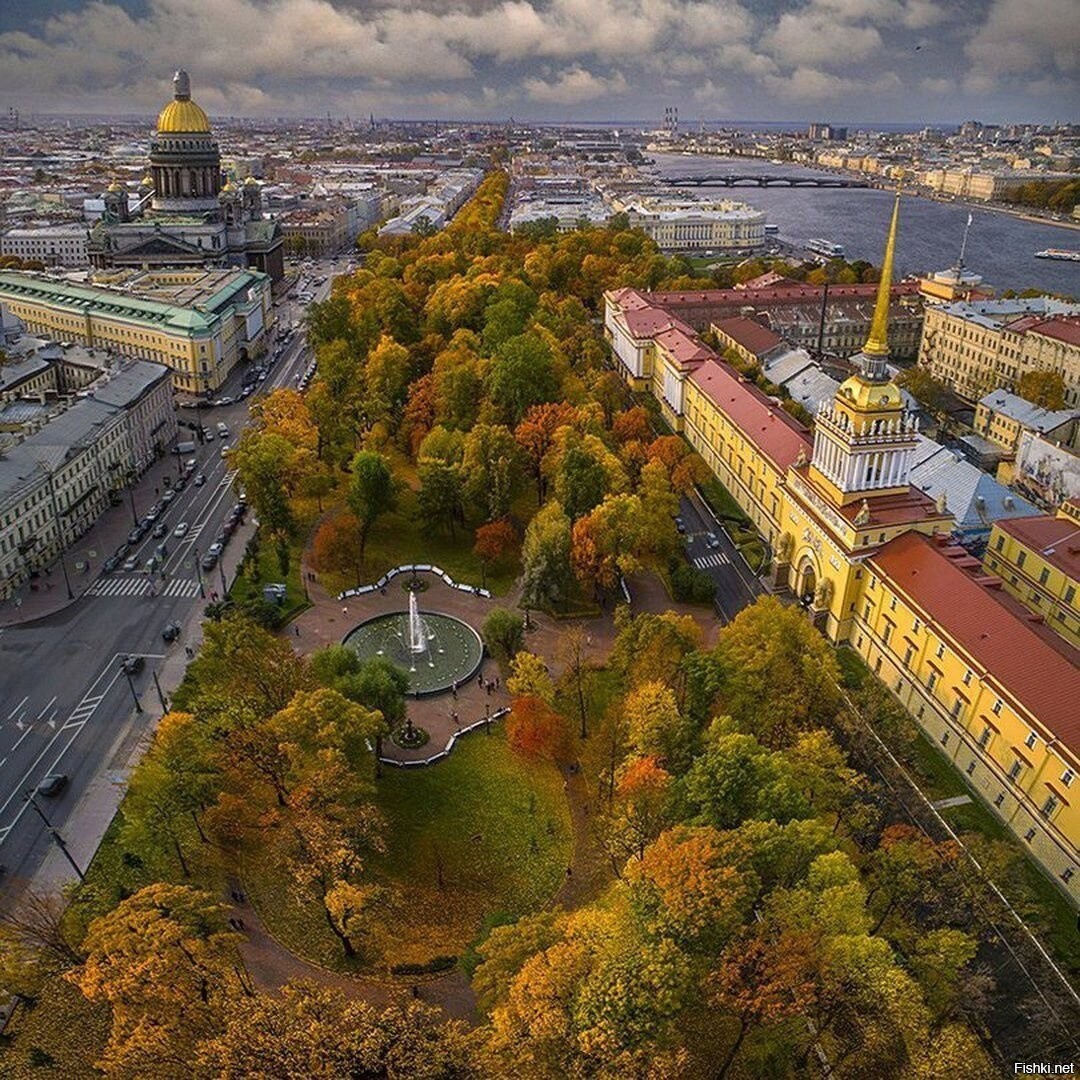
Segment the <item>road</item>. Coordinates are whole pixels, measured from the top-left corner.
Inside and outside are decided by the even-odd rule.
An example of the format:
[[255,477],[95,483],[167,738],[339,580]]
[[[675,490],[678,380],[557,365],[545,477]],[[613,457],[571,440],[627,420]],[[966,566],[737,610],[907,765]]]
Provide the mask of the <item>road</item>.
[[[169,486],[162,471],[178,477],[184,460],[196,459],[195,471],[158,518],[168,526],[164,539],[147,534],[133,549],[139,571],[102,574],[67,608],[34,622],[0,629],[0,863],[4,868],[4,900],[14,896],[39,868],[49,845],[46,827],[24,798],[49,774],[66,774],[69,783],[57,797],[36,799],[55,829],[70,840],[91,826],[79,802],[91,785],[114,776],[162,711],[153,679],[172,655],[184,648],[200,617],[203,596],[223,591],[224,575],[217,567],[202,571],[198,560],[215,538],[235,500],[234,475],[221,455],[222,441],[216,437],[166,467],[158,467],[133,490],[134,509],[142,516]],[[221,420],[234,440],[248,419],[248,405],[276,386],[295,386],[311,359],[301,328],[284,343],[269,375],[249,401],[199,409],[202,424],[213,431]],[[317,301],[326,298],[334,274],[345,270],[346,258],[316,262],[311,272],[327,280],[311,289]],[[299,321],[305,307],[292,296],[277,304],[279,326]],[[142,569],[160,543],[165,542],[164,576],[148,576]],[[120,664],[124,655],[142,655],[145,665],[129,682]],[[161,631],[173,621],[183,628],[179,641],[165,643]],[[243,375],[237,370],[220,393],[235,397]],[[181,521],[189,526],[183,538],[172,535]],[[196,410],[180,409],[181,419],[194,419]],[[194,477],[204,475],[206,483],[196,486]],[[182,427],[180,440],[193,436]]]
[[[756,577],[752,574],[726,532],[697,495],[685,496],[680,499],[680,515],[686,527],[685,542],[686,558],[697,568],[709,574],[716,586],[715,606],[722,619],[728,623],[745,607],[753,603],[764,590]],[[707,536],[710,532],[716,539],[716,546],[710,546]]]

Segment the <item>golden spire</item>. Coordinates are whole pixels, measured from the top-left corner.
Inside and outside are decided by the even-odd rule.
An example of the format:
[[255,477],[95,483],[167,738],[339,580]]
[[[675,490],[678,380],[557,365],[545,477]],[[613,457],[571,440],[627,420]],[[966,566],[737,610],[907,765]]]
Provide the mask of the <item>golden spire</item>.
[[887,337],[890,293],[900,201],[900,191],[898,187],[889,229],[870,332],[862,351],[867,356],[886,357],[890,354]]

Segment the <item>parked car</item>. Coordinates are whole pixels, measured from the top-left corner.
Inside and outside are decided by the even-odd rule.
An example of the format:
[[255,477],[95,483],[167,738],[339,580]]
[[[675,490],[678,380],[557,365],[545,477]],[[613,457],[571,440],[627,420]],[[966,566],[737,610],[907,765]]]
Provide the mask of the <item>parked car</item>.
[[710,531],[705,534],[705,542],[710,549],[716,549],[720,547],[720,542],[716,534]]
[[183,475],[174,482],[174,491],[178,492],[182,492],[186,487],[187,480],[186,475]]
[[125,542],[118,547],[114,553],[114,557],[121,561],[126,557],[130,550],[130,543]]
[[145,534],[146,528],[141,524],[129,531],[127,542],[130,546],[139,543]]
[[200,559],[200,564],[203,570],[211,570],[216,565],[218,554],[208,550]]
[[164,521],[158,521],[155,525],[152,531],[152,536],[155,538],[160,538],[165,536],[168,530],[168,528]]
[[189,526],[187,522],[179,522],[172,533],[175,538],[182,538],[188,533]]
[[181,629],[178,623],[174,622],[169,622],[162,631],[162,638],[166,643],[170,643],[176,640],[180,635]]
[[210,546],[207,550],[206,554],[211,555],[216,559],[221,555],[225,544],[222,542],[222,538],[218,538]]
[[160,504],[154,504],[147,512],[144,519],[144,522],[153,523],[160,516],[162,508]]
[[139,562],[137,555],[132,555],[127,558],[123,564],[123,570],[127,572],[133,572],[138,568]]
[[215,437],[213,430],[207,427],[203,427],[202,431],[203,437],[206,442],[213,441]]
[[676,516],[674,520],[676,528],[679,534],[683,534],[686,532],[686,528],[685,523],[680,516]]
[[176,498],[176,491],[169,489],[162,494],[161,502],[167,506]]
[[122,667],[125,673],[132,675],[139,673],[145,665],[144,657],[140,655],[125,655],[122,659]]
[[103,572],[110,573],[116,569],[121,563],[121,556],[115,554],[108,557],[103,564]]
[[36,790],[39,795],[50,798],[56,797],[62,793],[67,786],[68,782],[68,778],[66,774],[49,774],[41,781]]
[[206,477],[204,473],[200,473],[196,475],[194,482],[196,487],[202,487],[206,482]]

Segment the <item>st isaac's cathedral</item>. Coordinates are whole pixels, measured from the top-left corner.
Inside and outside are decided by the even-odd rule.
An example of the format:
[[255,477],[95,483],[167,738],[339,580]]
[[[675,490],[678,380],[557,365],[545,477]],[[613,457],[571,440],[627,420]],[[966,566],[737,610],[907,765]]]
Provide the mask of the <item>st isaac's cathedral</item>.
[[104,193],[104,213],[89,233],[89,259],[94,267],[241,266],[261,271],[278,280],[283,274],[283,236],[278,222],[263,217],[259,185],[250,177],[240,187],[229,181],[223,183],[219,147],[212,136],[208,116],[191,98],[189,75],[181,69],[173,76],[174,98],[160,112],[149,156],[149,169],[132,201],[121,183],[114,181]]

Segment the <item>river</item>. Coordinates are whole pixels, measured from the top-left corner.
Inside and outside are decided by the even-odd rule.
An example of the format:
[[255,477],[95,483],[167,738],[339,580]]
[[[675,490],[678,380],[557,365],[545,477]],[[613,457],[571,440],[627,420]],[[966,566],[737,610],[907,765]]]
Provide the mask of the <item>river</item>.
[[[895,266],[896,277],[944,269],[956,263],[968,211],[974,215],[965,256],[965,267],[983,276],[985,283],[995,290],[1036,288],[1080,297],[1080,264],[1034,258],[1034,252],[1052,247],[1080,250],[1080,232],[1026,220],[999,211],[911,196],[902,202]],[[779,226],[779,239],[798,245],[815,236],[844,245],[848,260],[861,259],[880,264],[893,198],[891,192],[875,189],[783,188],[725,188],[685,189],[737,199],[766,212],[769,222]],[[762,160],[694,155],[654,154],[657,170],[664,176],[687,176],[711,173],[806,175],[831,175],[796,165],[774,164]]]

